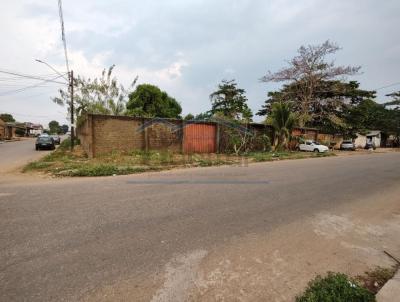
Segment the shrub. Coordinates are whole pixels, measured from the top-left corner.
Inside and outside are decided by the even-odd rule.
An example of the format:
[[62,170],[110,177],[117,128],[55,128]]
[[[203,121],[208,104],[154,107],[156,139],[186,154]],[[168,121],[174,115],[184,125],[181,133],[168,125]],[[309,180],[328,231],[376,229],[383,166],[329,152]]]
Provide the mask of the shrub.
[[327,276],[325,277],[318,276],[308,284],[307,288],[302,296],[296,298],[296,302],[367,302],[371,302],[376,301],[374,295],[366,289],[359,286],[354,281],[344,274],[329,272]]

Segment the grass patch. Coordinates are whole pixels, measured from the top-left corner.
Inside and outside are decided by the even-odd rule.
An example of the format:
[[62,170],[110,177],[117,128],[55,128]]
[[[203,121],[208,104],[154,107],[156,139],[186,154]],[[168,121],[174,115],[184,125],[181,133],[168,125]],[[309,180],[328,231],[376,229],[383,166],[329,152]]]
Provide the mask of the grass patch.
[[363,287],[367,288],[367,289],[375,294],[382,288],[384,284],[392,278],[395,274],[397,270],[398,266],[394,266],[390,268],[383,268],[378,266],[374,269],[370,271],[365,272],[365,274],[361,276],[357,276],[356,279]]
[[271,161],[275,160],[294,159],[310,158],[335,156],[335,154],[331,152],[322,153],[306,152],[292,152],[285,151],[281,152],[260,152],[250,153],[248,156],[250,160],[257,162]]
[[313,157],[329,156],[334,155],[331,153],[326,154],[299,152],[266,152],[250,153],[242,156],[238,156],[231,154],[183,154],[167,150],[153,151],[135,150],[128,152],[118,152],[116,151],[100,155],[95,158],[89,159],[83,151],[80,145],[76,145],[73,152],[70,151],[70,140],[64,140],[58,148],[38,161],[29,164],[22,170],[25,172],[37,171],[56,176],[97,176],[120,175],[163,170],[178,167],[205,167],[223,165],[234,165],[247,166],[248,163],[286,159],[291,159]]
[[330,272],[324,277],[318,276],[308,284],[308,286],[305,291],[301,296],[296,297],[296,302],[371,302],[376,301],[374,294],[357,284],[357,282],[344,274]]

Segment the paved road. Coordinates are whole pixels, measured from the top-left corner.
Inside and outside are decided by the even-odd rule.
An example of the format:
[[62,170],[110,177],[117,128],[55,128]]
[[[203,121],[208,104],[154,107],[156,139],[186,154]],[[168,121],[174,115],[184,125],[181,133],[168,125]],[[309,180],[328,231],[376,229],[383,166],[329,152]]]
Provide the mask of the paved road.
[[26,138],[24,140],[4,143],[0,143],[0,174],[17,169],[22,165],[30,161],[36,160],[50,151],[39,151],[41,152],[35,150],[35,138]]
[[[279,229],[307,218],[317,213],[355,204],[378,192],[382,198],[376,200],[375,204],[382,202],[382,208],[391,197],[387,193],[400,188],[400,153],[379,154],[254,164],[247,167],[219,167],[179,170],[128,176],[86,179],[47,180],[19,183],[0,184],[0,301],[148,301],[152,296],[154,301],[184,301],[183,294],[190,287],[184,282],[195,277],[184,265],[194,268],[207,251],[220,251],[233,242],[250,235],[265,237]],[[190,255],[177,259],[177,271],[172,269],[169,263],[178,255]],[[166,280],[166,291],[157,293],[157,287]],[[281,246],[287,245],[289,239],[281,236]],[[290,249],[295,252],[296,246]]]

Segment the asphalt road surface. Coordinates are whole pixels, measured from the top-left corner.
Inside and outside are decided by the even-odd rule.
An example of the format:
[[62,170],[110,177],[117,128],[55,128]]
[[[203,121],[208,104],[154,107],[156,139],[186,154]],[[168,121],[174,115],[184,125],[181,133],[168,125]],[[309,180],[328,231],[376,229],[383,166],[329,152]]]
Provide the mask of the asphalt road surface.
[[35,138],[24,138],[23,140],[4,143],[0,143],[0,174],[6,172],[13,171],[18,168],[23,164],[30,161],[33,161],[48,153],[50,151],[35,151]]
[[[366,215],[369,207],[376,206],[375,213],[399,202],[400,172],[400,153],[393,153],[311,159],[252,164],[246,167],[217,167],[175,170],[158,173],[87,179],[30,180],[26,177],[21,181],[0,183],[0,301],[184,301],[189,300],[224,301],[223,294],[211,296],[213,287],[230,282],[238,282],[244,288],[234,288],[245,302],[258,299],[247,295],[245,271],[252,273],[244,264],[235,268],[243,273],[231,274],[229,281],[224,272],[212,270],[212,257],[226,259],[232,250],[241,258],[256,251],[260,258],[254,257],[255,264],[263,262],[261,248],[271,246],[276,232],[290,225],[299,224],[289,234],[307,228],[304,221],[320,213],[331,212],[343,207],[347,210],[352,206]],[[289,235],[279,235],[276,239],[282,250],[287,246],[294,254],[301,244]],[[210,268],[214,282],[195,283],[198,278],[197,269],[205,271]],[[271,255],[277,259],[271,267],[273,273],[282,263],[275,250]],[[30,142],[19,142],[30,150],[21,150],[21,154],[30,154],[33,149]],[[307,249],[312,261],[313,245],[318,241],[313,236]],[[246,247],[244,238],[263,238]],[[347,222],[342,220],[335,226],[341,232]],[[187,295],[194,288],[192,283],[197,284],[197,293]],[[378,197],[372,202],[366,203],[370,196]],[[267,285],[264,297],[273,289]],[[326,266],[328,270],[330,261],[325,254]],[[289,297],[283,296],[278,301],[289,301]],[[394,247],[400,248],[400,243],[391,241]],[[223,266],[227,272],[232,260]],[[209,268],[202,266],[207,259]],[[9,147],[2,145],[1,153]],[[385,235],[380,235],[380,245]]]

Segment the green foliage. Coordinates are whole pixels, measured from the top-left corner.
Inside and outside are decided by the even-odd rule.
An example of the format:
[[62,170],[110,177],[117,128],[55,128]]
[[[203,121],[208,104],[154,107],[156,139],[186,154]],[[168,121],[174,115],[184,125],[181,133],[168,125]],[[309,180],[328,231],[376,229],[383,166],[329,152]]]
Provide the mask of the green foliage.
[[207,111],[196,115],[194,119],[199,121],[208,120],[212,117],[212,113],[211,111]]
[[228,81],[224,80],[218,85],[218,89],[210,95],[210,99],[212,104],[211,114],[219,114],[223,116],[231,119],[251,121],[253,115],[250,109],[247,104],[247,98],[245,95],[245,90],[243,89],[237,88],[237,83],[233,80]]
[[[92,79],[79,76],[74,78],[74,93],[75,113],[79,122],[80,118],[87,113],[99,114],[120,115],[124,114],[127,97],[131,90],[135,85],[138,79],[137,76],[127,90],[123,86],[119,84],[116,78],[111,75],[115,66],[113,65],[107,69],[109,70],[103,69],[101,77]],[[66,105],[70,106],[70,94],[68,90],[59,89],[60,97],[54,97],[52,101],[62,106]]]
[[287,141],[290,136],[292,128],[293,128],[296,122],[296,117],[291,111],[290,104],[281,102],[273,104],[272,109],[270,116],[270,122],[273,127],[278,140],[277,147],[278,150],[287,149]]
[[4,121],[5,122],[16,122],[16,121],[12,115],[7,113],[3,113],[1,114],[0,115],[0,119]]
[[62,133],[65,134],[68,132],[69,128],[69,126],[65,124],[63,124],[60,128]]
[[127,114],[136,116],[147,117],[174,118],[179,118],[182,111],[180,104],[173,98],[169,96],[166,92],[160,90],[157,86],[149,84],[142,84],[137,86],[137,88],[133,92],[129,94],[129,100],[126,107],[128,108]]
[[317,276],[315,279],[310,282],[303,295],[296,297],[296,302],[366,302],[371,302],[376,301],[374,295],[367,290],[359,286],[351,279],[344,274],[330,272],[326,277]]
[[49,130],[51,134],[56,134],[61,133],[61,129],[59,123],[56,121],[54,120],[49,122]]
[[189,113],[190,114],[187,114],[184,118],[185,121],[194,120],[194,118],[195,118],[193,114]]

